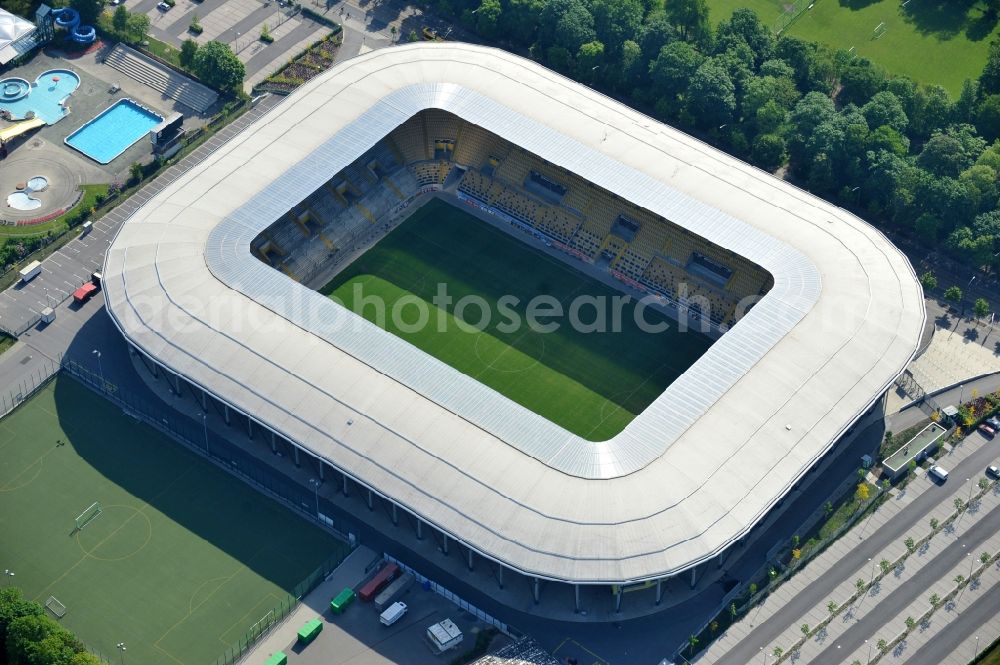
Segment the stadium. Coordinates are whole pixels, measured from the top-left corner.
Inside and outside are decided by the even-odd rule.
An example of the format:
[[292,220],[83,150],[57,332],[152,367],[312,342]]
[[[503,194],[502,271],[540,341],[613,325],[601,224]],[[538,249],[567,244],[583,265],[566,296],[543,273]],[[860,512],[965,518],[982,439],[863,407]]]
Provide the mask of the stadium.
[[[134,353],[182,392],[218,404],[232,417],[363,501],[414,521],[417,539],[431,531],[477,558],[533,581],[536,603],[540,580],[576,585],[658,584],[682,573],[691,578],[746,535],[881,397],[916,353],[925,317],[921,290],[909,262],[880,233],[853,215],[536,64],[503,51],[463,44],[414,44],[370,52],[313,80],[152,199],[125,223],[108,252],[103,279],[108,311]],[[667,332],[643,333],[630,327],[603,335],[503,332],[496,323],[449,332],[386,322],[351,299],[378,296],[393,313],[428,302],[441,282],[492,306],[507,294],[568,302],[573,296],[625,296],[626,319],[672,323]]]

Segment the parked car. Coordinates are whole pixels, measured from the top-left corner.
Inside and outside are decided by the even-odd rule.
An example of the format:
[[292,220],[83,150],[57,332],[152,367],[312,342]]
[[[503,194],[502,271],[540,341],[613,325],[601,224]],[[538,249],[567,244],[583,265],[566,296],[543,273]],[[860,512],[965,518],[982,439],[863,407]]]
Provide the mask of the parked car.
[[992,427],[986,423],[981,423],[977,429],[981,433],[988,438],[991,439],[996,435],[996,429]]
[[158,10],[162,12],[166,12],[171,9],[171,5],[166,2],[162,1],[156,5]]
[[109,6],[117,6],[123,4],[124,4],[125,0],[111,0],[109,4],[111,5]]
[[994,479],[1000,479],[1000,469],[996,465],[992,465],[987,467],[986,471],[986,475]]
[[934,465],[929,469],[929,474],[942,482],[946,481],[948,477],[948,471],[938,465]]
[[1000,418],[995,416],[988,418],[986,422],[996,431],[1000,431]]

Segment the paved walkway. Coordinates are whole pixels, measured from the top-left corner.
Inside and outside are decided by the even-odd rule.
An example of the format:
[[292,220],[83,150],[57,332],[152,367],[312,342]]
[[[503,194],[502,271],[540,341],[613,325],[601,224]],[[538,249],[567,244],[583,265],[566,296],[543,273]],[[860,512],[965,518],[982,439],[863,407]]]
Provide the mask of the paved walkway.
[[289,644],[294,644],[297,638],[297,631],[308,620],[323,616],[327,610],[331,599],[342,589],[357,586],[366,576],[365,569],[379,554],[364,546],[358,546],[314,591],[307,595],[292,613],[266,636],[259,644],[244,655],[243,663],[263,663],[273,654],[283,650],[287,652]]
[[[815,626],[829,616],[828,602],[842,604],[853,594],[856,580],[870,581],[878,571],[878,562],[884,558],[893,562],[904,553],[906,536],[918,540],[930,532],[929,521],[932,517],[942,521],[954,511],[953,499],[967,497],[974,484],[982,475],[984,461],[993,459],[994,451],[979,434],[973,434],[960,446],[940,458],[942,463],[954,472],[946,486],[937,486],[924,475],[913,480],[905,491],[892,493],[892,498],[780,587],[744,619],[732,627],[709,647],[696,662],[742,665],[778,647],[787,650],[803,636],[800,628],[803,623]],[[994,522],[1000,523],[1000,492],[995,491],[984,499],[979,510],[962,516],[956,523],[954,534],[940,533],[931,540],[927,551],[908,559],[902,573],[882,582],[882,592],[897,587],[931,563],[978,523],[988,518],[987,537],[997,538]],[[822,660],[815,659],[834,643],[844,626],[843,613],[818,640],[811,640],[802,649],[803,662],[843,662],[845,644],[840,644]],[[908,599],[902,612],[889,612],[890,622],[898,624],[899,629],[883,636],[889,641],[902,630],[911,603],[924,602],[933,591],[925,591],[930,585],[912,584],[904,587],[907,595],[895,597]],[[884,599],[863,598],[850,612],[848,628],[868,617],[868,623],[886,615]],[[984,547],[992,553],[1000,543],[972,541],[976,557]],[[944,577],[935,576],[932,582],[953,577],[950,565]],[[956,558],[966,567],[965,557],[960,551]],[[955,558],[955,549],[951,551],[946,563]],[[855,637],[863,632],[856,629]]]

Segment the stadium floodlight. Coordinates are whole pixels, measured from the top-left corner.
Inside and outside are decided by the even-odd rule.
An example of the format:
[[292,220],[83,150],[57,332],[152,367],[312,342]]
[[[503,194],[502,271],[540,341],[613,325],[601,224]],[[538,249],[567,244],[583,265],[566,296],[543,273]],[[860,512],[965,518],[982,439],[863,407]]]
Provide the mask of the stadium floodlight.
[[322,482],[316,479],[310,478],[309,482],[314,488],[316,511],[316,515],[318,519],[320,516],[320,512],[318,492],[318,489]]
[[9,570],[10,569],[5,569],[4,572],[4,586],[7,586],[9,582],[9,578],[13,578],[16,574],[14,572]]
[[116,646],[120,653],[121,665],[124,665],[124,655],[127,649],[124,642],[120,642],[116,644]]

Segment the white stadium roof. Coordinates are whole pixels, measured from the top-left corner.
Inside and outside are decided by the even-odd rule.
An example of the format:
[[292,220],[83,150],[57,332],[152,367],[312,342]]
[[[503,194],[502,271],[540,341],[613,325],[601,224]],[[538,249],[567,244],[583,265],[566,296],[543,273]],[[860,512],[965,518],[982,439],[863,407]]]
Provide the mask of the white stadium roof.
[[[674,574],[712,557],[748,531],[887,388],[915,354],[924,321],[922,294],[909,263],[877,230],[842,210],[540,66],[506,52],[463,44],[418,44],[373,51],[316,78],[147,203],[123,226],[107,255],[104,277],[108,308],[125,337],[148,356],[476,550],[521,572],[555,580],[590,583],[633,581]],[[758,263],[774,276],[774,286],[758,305],[615,438],[598,443],[583,441],[266,266],[250,254],[250,240],[412,114],[431,108],[448,110]]]

